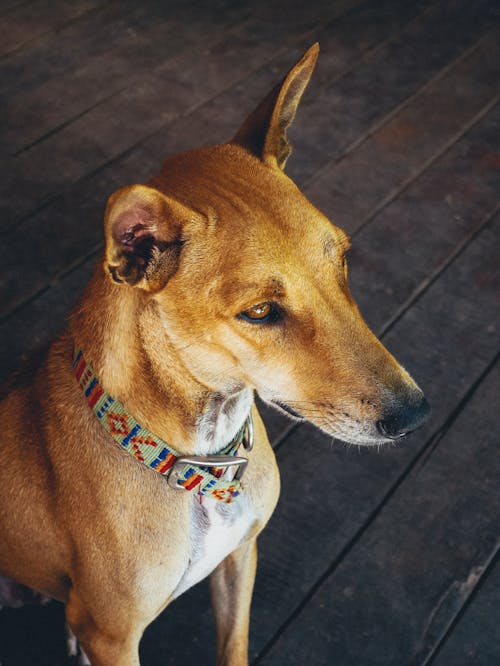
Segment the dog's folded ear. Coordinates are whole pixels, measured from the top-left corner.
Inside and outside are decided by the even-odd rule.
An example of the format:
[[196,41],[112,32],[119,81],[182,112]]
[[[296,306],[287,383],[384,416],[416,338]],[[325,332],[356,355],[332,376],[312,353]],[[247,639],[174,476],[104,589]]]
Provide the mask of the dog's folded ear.
[[114,282],[121,284],[126,283],[152,292],[160,290],[176,271],[183,242],[182,235],[183,221],[189,213],[182,204],[167,197],[156,189],[141,185],[134,185],[119,190],[109,198],[104,220],[106,242],[105,267]]
[[289,72],[281,83],[274,88],[271,92],[245,121],[231,142],[242,146],[267,163],[283,169],[291,152],[291,148],[287,139],[286,130],[293,122],[298,105],[314,69],[319,52],[319,45],[316,43],[311,47]]

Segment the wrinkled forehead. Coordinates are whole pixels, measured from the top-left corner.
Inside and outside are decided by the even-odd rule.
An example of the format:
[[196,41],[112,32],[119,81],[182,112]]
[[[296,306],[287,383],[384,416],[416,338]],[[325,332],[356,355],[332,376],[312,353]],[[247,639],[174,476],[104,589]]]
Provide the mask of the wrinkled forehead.
[[163,180],[152,184],[181,199],[183,203],[200,213],[205,222],[205,229],[199,229],[200,240],[204,237],[213,252],[219,249],[221,255],[228,256],[228,250],[249,253],[257,257],[275,260],[290,253],[295,254],[297,250],[314,255],[319,251],[333,253],[337,247],[344,247],[348,242],[345,234],[312,205],[291,180],[280,170],[269,167],[238,146],[222,145],[198,150],[171,158],[159,178]]
[[324,275],[328,265],[343,254],[349,243],[346,235],[311,204],[290,179],[279,170],[268,167],[238,147],[221,146],[197,151],[187,161],[182,154],[170,160],[164,173],[167,194],[180,198],[182,203],[196,212],[198,221],[187,230],[182,260],[172,286],[183,288],[194,287],[195,292],[219,296],[227,305],[239,303],[243,306],[253,300],[279,300],[295,284],[302,282],[312,286]]

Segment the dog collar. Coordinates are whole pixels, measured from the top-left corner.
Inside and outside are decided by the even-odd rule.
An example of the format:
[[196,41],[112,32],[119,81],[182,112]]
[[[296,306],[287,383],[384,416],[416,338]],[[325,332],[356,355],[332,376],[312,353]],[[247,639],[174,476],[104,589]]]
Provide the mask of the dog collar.
[[[142,463],[166,477],[170,486],[178,490],[197,491],[200,496],[211,497],[228,504],[241,493],[241,478],[248,462],[246,458],[236,456],[241,445],[250,451],[253,444],[253,426],[251,414],[229,444],[216,455],[206,456],[183,456],[158,437],[139,424],[125,409],[123,405],[102,388],[90,364],[85,360],[82,350],[75,347],[73,357],[73,372],[83,392],[88,404],[94,412],[106,431],[129,453]],[[222,478],[227,467],[237,466],[237,470],[232,481]]]

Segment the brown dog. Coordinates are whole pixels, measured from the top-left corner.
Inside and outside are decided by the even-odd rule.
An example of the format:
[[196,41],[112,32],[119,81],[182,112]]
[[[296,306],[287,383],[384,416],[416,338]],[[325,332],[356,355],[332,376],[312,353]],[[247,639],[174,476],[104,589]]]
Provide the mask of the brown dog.
[[253,402],[253,392],[295,417],[308,419],[326,432],[347,442],[370,445],[395,439],[419,426],[429,409],[418,387],[366,326],[348,290],[345,254],[350,242],[300,192],[282,172],[290,150],[285,135],[313,69],[319,50],[313,46],[243,125],[230,143],[173,156],[149,185],[126,187],[110,197],[105,216],[106,252],[64,335],[53,344],[39,368],[14,379],[0,409],[2,426],[0,570],[9,577],[67,604],[67,621],[95,666],[137,666],[138,644],[145,627],[178,595],[210,573],[216,619],[219,664],[246,665],[249,610],[256,564],[256,538],[273,512],[279,493],[279,478],[274,455]]

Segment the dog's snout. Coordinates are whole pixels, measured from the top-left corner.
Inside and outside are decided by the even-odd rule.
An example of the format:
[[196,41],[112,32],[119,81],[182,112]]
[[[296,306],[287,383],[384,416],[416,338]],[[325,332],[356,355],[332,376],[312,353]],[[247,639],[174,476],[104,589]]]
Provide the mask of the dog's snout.
[[382,436],[392,439],[398,439],[408,434],[413,431],[425,422],[431,410],[429,403],[423,395],[417,404],[411,403],[407,403],[404,405],[399,405],[377,422],[377,428]]

